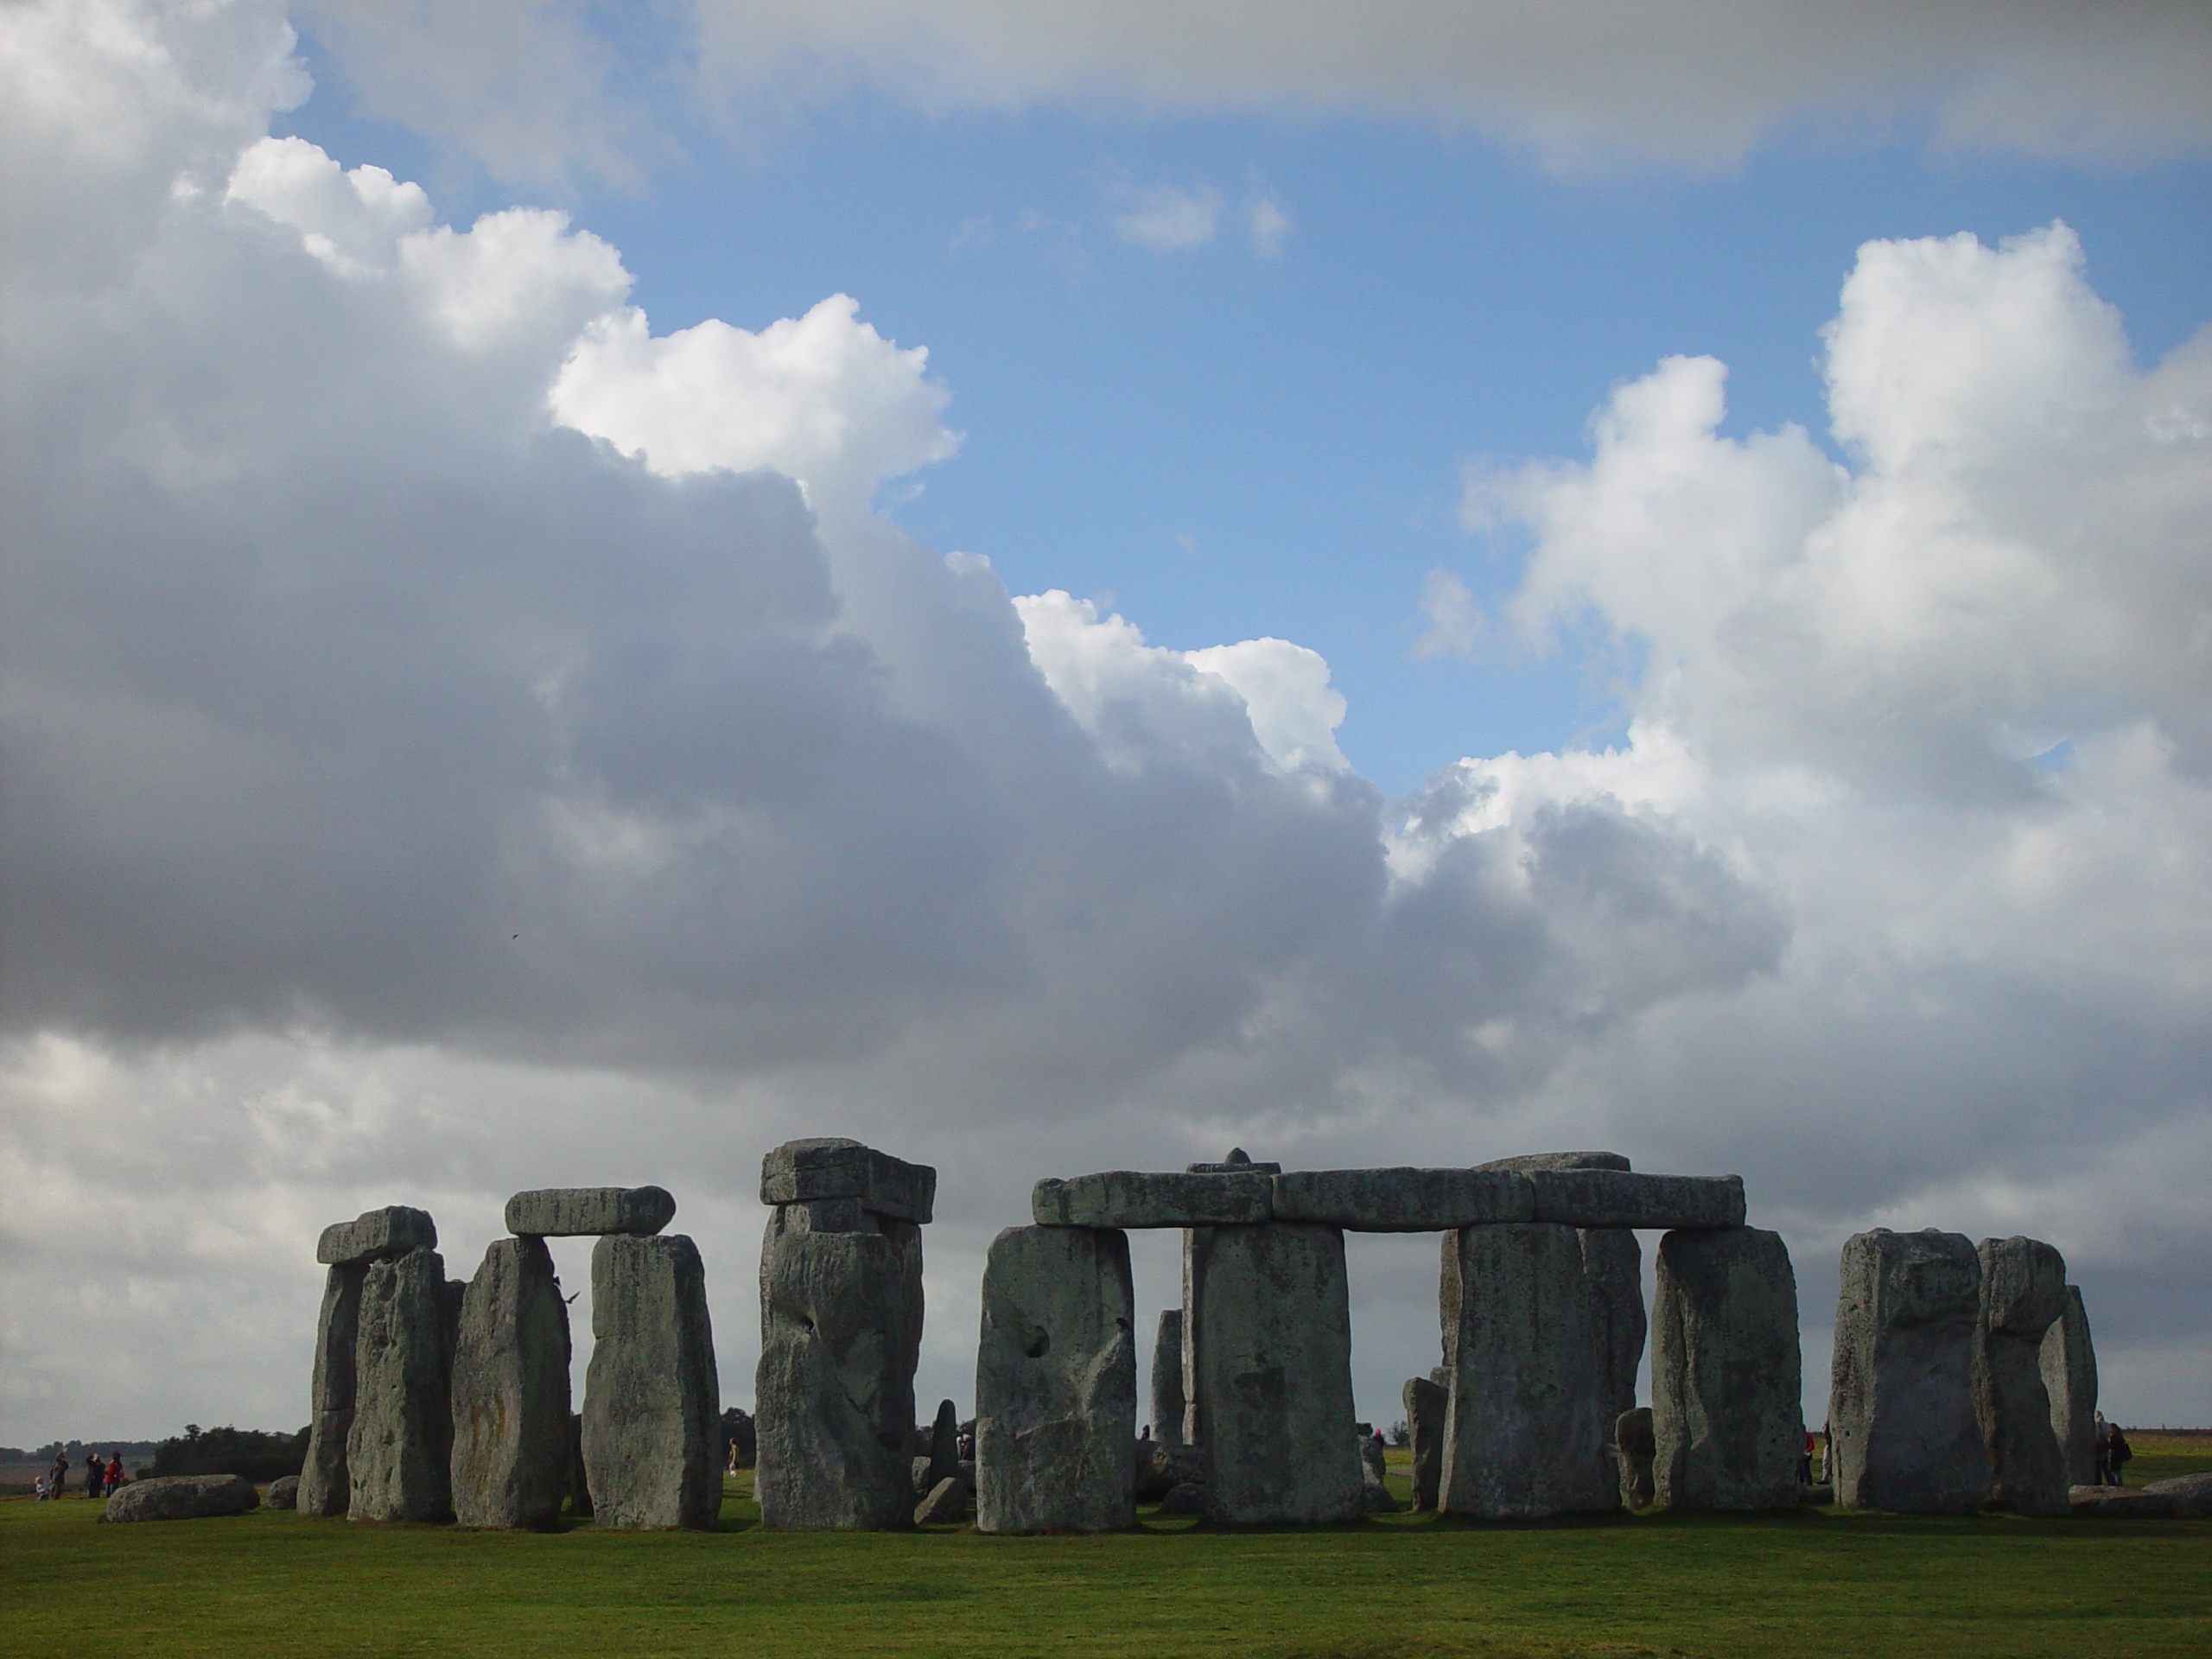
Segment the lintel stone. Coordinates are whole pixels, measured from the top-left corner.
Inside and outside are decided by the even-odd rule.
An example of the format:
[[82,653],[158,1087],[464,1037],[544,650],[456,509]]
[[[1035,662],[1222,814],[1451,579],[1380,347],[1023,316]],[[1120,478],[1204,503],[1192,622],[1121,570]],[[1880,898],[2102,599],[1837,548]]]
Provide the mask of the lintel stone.
[[508,1233],[519,1236],[652,1236],[662,1231],[674,1217],[677,1201],[664,1189],[655,1185],[632,1188],[615,1187],[529,1190],[513,1195],[505,1205],[505,1220]]
[[320,1236],[315,1257],[320,1265],[337,1266],[404,1255],[415,1249],[435,1249],[438,1239],[435,1222],[427,1211],[406,1206],[393,1205],[366,1211],[350,1223],[334,1224],[326,1228]]
[[1747,1211],[1740,1176],[1701,1177],[1649,1174],[1603,1168],[1577,1167],[1533,1170],[1526,1175],[1535,1189],[1535,1219],[1585,1227],[1622,1227],[1666,1230],[1741,1227]]
[[1273,1209],[1275,1220],[1322,1224],[1354,1230],[1386,1232],[1452,1230],[1465,1225],[1532,1220],[1535,1213],[1535,1193],[1529,1178],[1516,1172],[1446,1168],[1384,1168],[1292,1172],[1273,1177]]
[[773,1205],[824,1199],[857,1199],[868,1212],[922,1224],[931,1221],[936,1179],[934,1167],[908,1162],[842,1136],[794,1140],[773,1149],[764,1157],[760,1193],[762,1203]]
[[1125,1229],[1182,1228],[1266,1223],[1272,1217],[1272,1175],[1257,1172],[1211,1173],[1115,1171],[1038,1182],[1033,1191],[1033,1218],[1038,1225]]

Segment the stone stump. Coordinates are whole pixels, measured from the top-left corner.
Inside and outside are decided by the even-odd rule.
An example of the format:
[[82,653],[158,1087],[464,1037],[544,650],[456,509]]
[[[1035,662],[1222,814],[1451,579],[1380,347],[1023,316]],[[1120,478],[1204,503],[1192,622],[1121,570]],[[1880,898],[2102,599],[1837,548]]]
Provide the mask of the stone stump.
[[1404,1383],[1402,1396],[1411,1447],[1412,1509],[1417,1512],[1433,1512],[1437,1508],[1443,1441],[1449,1398],[1448,1389],[1429,1378],[1412,1378]]
[[451,1390],[454,1433],[449,1472],[455,1518],[463,1527],[543,1529],[556,1522],[569,1487],[569,1395],[570,1336],[568,1312],[550,1255],[540,1236],[496,1239],[465,1294],[454,1351]]
[[450,1358],[446,1283],[441,1255],[420,1246],[402,1255],[371,1262],[364,1277],[359,1306],[353,1414],[346,1446],[350,1489],[348,1516],[353,1521],[440,1521],[450,1518]]
[[319,1316],[311,1374],[309,1438],[296,1503],[300,1513],[325,1517],[346,1515],[352,1501],[346,1452],[353,1418],[356,1389],[355,1360],[360,1298],[367,1262],[329,1266]]
[[1974,1405],[1973,1375],[1981,1274],[1975,1247],[1964,1236],[1929,1230],[1908,1234],[1879,1228],[1847,1239],[1841,1254],[1829,1415],[1836,1503],[1840,1507],[1961,1515],[1979,1509],[1990,1491],[1990,1465]]
[[756,1376],[756,1486],[764,1528],[883,1529],[911,1526],[914,1503],[906,1443],[912,1426],[912,1376],[905,1332],[908,1314],[903,1263],[894,1243],[878,1230],[815,1231],[800,1205],[779,1206],[768,1222],[762,1265],[762,1348]]
[[600,1236],[592,1254],[594,1351],[588,1366],[580,1440],[596,1524],[609,1528],[710,1529],[716,1524],[721,1495],[719,1385],[702,1264],[696,1245],[686,1235]]
[[2051,1402],[2043,1382],[2041,1351],[2047,1332],[2063,1318],[2067,1306],[2064,1260],[2055,1248],[2040,1241],[2018,1236],[1983,1240],[1978,1248],[1981,1281],[1973,1371],[1974,1403],[1992,1476],[1990,1497],[2023,1514],[2063,1516],[2069,1512],[2065,1453],[2053,1429]]
[[1150,1373],[1151,1414],[1154,1435],[1160,1444],[1171,1446],[1183,1446],[1185,1410],[1182,1310],[1162,1310],[1159,1318]]
[[1611,1354],[1609,1322],[1585,1264],[1578,1230],[1564,1224],[1533,1222],[1469,1226],[1445,1237],[1440,1298],[1446,1369],[1451,1380],[1438,1502],[1443,1512],[1496,1518],[1604,1512],[1618,1508],[1618,1478],[1611,1450]]
[[1669,1232],[1660,1242],[1652,1372],[1653,1479],[1656,1500],[1670,1509],[1751,1511],[1794,1509],[1798,1501],[1798,1470],[1803,1440],[1801,1362],[1794,1273],[1781,1236],[1760,1229]]
[[1192,1439],[1203,1455],[1209,1516],[1235,1523],[1317,1522],[1350,1519],[1363,1511],[1363,1479],[1351,1429],[1356,1420],[1350,1373],[1351,1336],[1343,1235],[1335,1226],[1266,1223],[1191,1230],[1185,1255],[1185,1344],[1187,1398],[1196,1408]]
[[2097,1398],[2097,1372],[2092,1338],[2079,1287],[2069,1285],[2064,1312],[2045,1333],[2039,1358],[2043,1380],[2050,1401],[2053,1433],[2059,1444],[2070,1486],[2091,1484],[2095,1473],[2094,1419]]
[[1637,1406],[1622,1414],[1615,1421],[1614,1441],[1622,1506],[1632,1510],[1650,1507],[1656,1497],[1654,1467],[1656,1451],[1653,1409],[1648,1406]]
[[1135,1430],[1135,1311],[1127,1236],[1119,1230],[1033,1226],[1002,1230],[989,1247],[984,1274],[976,1387],[976,1528],[986,1533],[1097,1532],[1135,1526],[1135,1469],[1130,1450]]

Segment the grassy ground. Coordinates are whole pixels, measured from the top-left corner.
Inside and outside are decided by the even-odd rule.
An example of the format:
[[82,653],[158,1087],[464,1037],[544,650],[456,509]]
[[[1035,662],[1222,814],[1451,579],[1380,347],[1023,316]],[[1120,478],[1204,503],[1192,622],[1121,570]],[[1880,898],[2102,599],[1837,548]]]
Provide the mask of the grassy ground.
[[[1871,1517],[1815,1509],[1774,1519],[1649,1516],[1574,1524],[1485,1527],[1405,1516],[1317,1532],[1223,1532],[1148,1514],[1139,1533],[1097,1539],[992,1539],[952,1528],[898,1536],[764,1533],[743,1476],[730,1482],[718,1534],[599,1534],[586,1522],[552,1535],[463,1533],[449,1528],[356,1527],[276,1511],[193,1522],[106,1527],[91,1501],[0,1502],[0,1653],[53,1652],[89,1598],[102,1611],[93,1638],[102,1648],[158,1655],[654,1656],[1082,1656],[1085,1659],[1446,1659],[1446,1656],[1779,1655],[2188,1655],[2212,1652],[2212,1523]],[[2195,1467],[2212,1466],[2212,1445],[2144,1451]]]

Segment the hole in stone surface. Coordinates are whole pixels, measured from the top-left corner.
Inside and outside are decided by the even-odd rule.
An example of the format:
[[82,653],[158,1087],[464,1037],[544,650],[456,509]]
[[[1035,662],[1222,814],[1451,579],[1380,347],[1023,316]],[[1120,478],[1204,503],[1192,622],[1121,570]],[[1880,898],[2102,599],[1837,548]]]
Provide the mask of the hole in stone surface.
[[1041,1330],[1033,1332],[1031,1338],[1025,1350],[1027,1357],[1034,1359],[1042,1357],[1050,1346],[1049,1334]]

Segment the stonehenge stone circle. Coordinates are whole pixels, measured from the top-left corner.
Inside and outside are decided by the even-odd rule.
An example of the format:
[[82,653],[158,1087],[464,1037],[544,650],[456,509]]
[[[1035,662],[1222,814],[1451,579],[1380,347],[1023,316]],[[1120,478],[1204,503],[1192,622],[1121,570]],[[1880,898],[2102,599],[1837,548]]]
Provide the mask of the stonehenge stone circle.
[[1637,1406],[1624,1412],[1615,1421],[1614,1440],[1622,1506],[1632,1510],[1650,1507],[1656,1497],[1654,1467],[1656,1451],[1653,1408],[1648,1406]]
[[208,1474],[138,1478],[106,1498],[103,1518],[111,1522],[192,1519],[244,1513],[257,1508],[260,1499],[252,1481],[236,1474]]
[[1429,1378],[1412,1378],[1404,1383],[1402,1397],[1411,1446],[1412,1509],[1417,1512],[1432,1512],[1437,1508],[1443,1437],[1449,1396],[1447,1389]]
[[355,1359],[361,1289],[367,1269],[365,1262],[328,1266],[318,1321],[311,1374],[309,1437],[296,1504],[302,1513],[327,1517],[346,1514],[351,1493],[346,1452],[353,1417],[355,1394]]
[[353,1414],[347,1437],[348,1517],[357,1521],[439,1521],[450,1517],[450,1324],[442,1260],[435,1250],[419,1246],[399,1256],[372,1262],[364,1276],[358,1315]]
[[596,1523],[604,1528],[713,1529],[721,1501],[720,1396],[702,1266],[693,1240],[683,1235],[607,1235],[594,1244],[592,1262],[594,1351],[588,1370],[581,1434],[582,1452]]
[[1002,1230],[989,1246],[983,1277],[976,1384],[976,1528],[985,1533],[1099,1532],[1135,1526],[1135,1310],[1127,1236],[1119,1230],[1030,1226]]
[[2051,1404],[2043,1382],[2041,1349],[2047,1332],[2063,1317],[2067,1305],[2064,1262],[2058,1250],[2045,1243],[2018,1236],[1982,1240],[1978,1248],[1981,1283],[1972,1373],[1974,1403],[1991,1472],[1990,1497],[2025,1515],[2068,1514],[2068,1479],[2063,1447],[2053,1430]]
[[912,1524],[913,1507],[906,1444],[913,1429],[912,1384],[924,1323],[922,1227],[932,1215],[937,1173],[843,1137],[787,1141],[764,1157],[760,1196],[772,1207],[762,1255],[762,1350],[756,1376],[758,1447],[755,1479],[765,1527],[883,1529]]
[[1778,1233],[1740,1228],[1669,1232],[1661,1241],[1653,1321],[1652,1408],[1653,1477],[1656,1501],[1673,1510],[1751,1511],[1794,1508],[1799,1499],[1797,1474],[1802,1443],[1802,1378],[1796,1281],[1786,1248]]
[[512,1195],[505,1207],[505,1222],[509,1233],[519,1236],[574,1236],[622,1234],[645,1236],[660,1233],[675,1217],[676,1201],[663,1187],[649,1185],[637,1188],[611,1187],[531,1190]]
[[1438,1503],[1443,1512],[1496,1519],[1606,1511],[1618,1507],[1618,1479],[1610,1449],[1611,1362],[1605,1319],[1574,1227],[1534,1221],[1468,1227],[1445,1236],[1440,1294],[1446,1364],[1451,1381]]
[[571,1350],[568,1311],[549,1250],[539,1236],[495,1239],[465,1294],[453,1360],[451,1387],[453,1432],[449,1478],[455,1518],[463,1527],[543,1529],[556,1522],[569,1486],[569,1373]]
[[1836,1462],[1835,1501],[1840,1507],[1949,1514],[1971,1513],[1986,1501],[1991,1484],[1989,1459],[1975,1409],[1972,1376],[1982,1274],[1974,1245],[1964,1236],[1932,1229],[1908,1234],[1879,1228],[1848,1239],[1841,1250],[1829,1419]]
[[1529,1182],[1513,1172],[1402,1167],[1285,1173],[1271,1176],[1274,1219],[1330,1225],[1349,1230],[1391,1232],[1447,1230],[1471,1224],[1534,1219],[1534,1192]]
[[2069,1486],[2092,1484],[2095,1474],[2094,1420],[2097,1399],[2097,1372],[2093,1342],[2079,1287],[2069,1285],[2065,1310],[2045,1334],[2040,1357],[2043,1382],[2050,1402],[2052,1430],[2059,1443]]
[[1183,1446],[1185,1410],[1182,1309],[1162,1310],[1159,1318],[1150,1375],[1151,1414],[1155,1436],[1160,1444],[1173,1446]]
[[316,1258],[318,1263],[333,1266],[364,1263],[378,1258],[403,1255],[415,1249],[435,1249],[438,1236],[433,1218],[423,1210],[394,1205],[365,1212],[351,1223],[334,1224],[324,1230],[318,1242]]
[[1327,1522],[1351,1518],[1363,1511],[1363,1477],[1351,1429],[1355,1420],[1350,1370],[1351,1338],[1343,1233],[1335,1228],[1294,1223],[1198,1228],[1186,1236],[1184,1341],[1187,1394],[1197,1408],[1194,1441],[1205,1460],[1208,1516],[1228,1523]]

